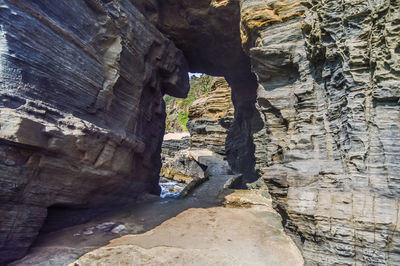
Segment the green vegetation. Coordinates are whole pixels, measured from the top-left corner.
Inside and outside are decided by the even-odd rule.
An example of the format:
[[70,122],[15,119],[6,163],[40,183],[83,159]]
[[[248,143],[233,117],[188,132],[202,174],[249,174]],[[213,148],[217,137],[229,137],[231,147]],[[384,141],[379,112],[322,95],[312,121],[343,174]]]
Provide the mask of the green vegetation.
[[164,100],[166,104],[167,113],[166,126],[166,131],[174,132],[177,131],[188,131],[186,125],[189,119],[188,115],[190,106],[192,106],[193,102],[197,99],[211,90],[212,77],[207,75],[203,75],[199,77],[192,76],[190,82],[190,90],[186,99],[181,99],[175,98],[168,95],[164,96]]
[[189,119],[188,114],[188,110],[184,110],[186,111],[182,111],[178,113],[178,124],[182,127],[180,128],[184,131],[188,131],[186,125]]
[[171,101],[172,99],[173,101],[174,97],[167,95],[165,95],[164,98],[165,104],[168,105]]

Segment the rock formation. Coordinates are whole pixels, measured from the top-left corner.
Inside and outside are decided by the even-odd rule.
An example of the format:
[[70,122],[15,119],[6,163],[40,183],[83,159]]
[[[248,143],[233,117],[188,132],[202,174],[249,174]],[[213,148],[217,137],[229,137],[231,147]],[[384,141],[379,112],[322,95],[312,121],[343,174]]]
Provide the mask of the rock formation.
[[275,201],[275,207],[281,212],[287,227],[297,236],[307,265],[355,265],[398,265],[400,261],[399,231],[398,227],[400,175],[399,161],[400,149],[399,65],[400,3],[396,1],[308,1],[270,1],[242,0],[241,5],[243,45],[251,58],[252,68],[258,78],[257,107],[262,127],[258,124],[253,135],[256,153],[256,167],[270,189]]
[[22,256],[40,230],[48,210],[83,207],[91,208],[109,202],[125,202],[143,192],[158,191],[157,183],[165,116],[163,94],[184,97],[188,88],[187,70],[225,77],[231,88],[235,117],[228,130],[224,151],[233,170],[252,180],[260,175],[272,194],[274,206],[302,250],[306,265],[345,264],[400,265],[400,238],[398,230],[400,174],[399,160],[400,152],[400,67],[400,4],[398,0],[379,1],[230,0],[130,0],[39,1],[0,0],[0,98],[0,236],[0,256],[2,262]]
[[160,176],[180,182],[188,184],[192,183],[194,180],[196,184],[197,183],[204,179],[205,175],[203,170],[196,160],[195,160],[190,156],[190,152],[187,150],[182,150],[175,153],[175,155],[164,160],[163,163],[160,174]]
[[232,123],[234,111],[231,99],[231,90],[224,78],[215,78],[212,82],[211,91],[202,97],[195,101],[189,109],[189,120],[187,126],[191,136],[191,148],[203,148],[208,149],[222,155],[225,155],[225,138],[226,140],[228,130]]
[[224,76],[232,91],[232,101],[235,107],[235,120],[228,134],[226,144],[227,156],[234,171],[246,173],[251,181],[256,176],[254,172],[255,162],[254,152],[255,148],[252,138],[253,115],[256,111],[255,104],[258,84],[255,76],[252,72],[249,58],[243,50],[240,32],[240,22],[241,18],[240,1],[236,0],[170,0],[166,1],[156,0],[135,0],[135,4],[152,23],[181,49],[188,60],[190,71],[204,73],[214,76]]
[[[181,193],[179,197],[184,197],[194,188],[203,182],[210,176],[205,175],[207,167],[206,163],[202,165],[196,157],[202,157],[215,158],[215,161],[223,161],[225,155],[225,141],[228,131],[233,119],[233,105],[231,99],[231,89],[223,77],[213,78],[209,77],[211,81],[211,85],[209,91],[195,100],[189,108],[189,120],[186,125],[190,133],[169,133],[165,135],[162,147],[162,166],[160,176],[179,182],[186,187]],[[192,87],[191,90],[196,89]],[[220,178],[215,176],[214,178]]]
[[183,98],[188,90],[187,64],[182,52],[145,19],[130,1],[102,3],[94,0],[82,1],[0,1],[0,52],[0,204],[0,264],[22,256],[38,234],[49,210],[90,207],[132,200],[144,191],[158,193],[161,143],[164,130],[165,113],[162,98],[164,93]]

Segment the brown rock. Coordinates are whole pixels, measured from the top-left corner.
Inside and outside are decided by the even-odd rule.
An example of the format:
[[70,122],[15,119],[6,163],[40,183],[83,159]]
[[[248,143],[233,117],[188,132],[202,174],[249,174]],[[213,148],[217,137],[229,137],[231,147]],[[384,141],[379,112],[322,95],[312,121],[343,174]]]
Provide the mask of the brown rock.
[[225,154],[225,140],[227,135],[228,129],[232,123],[234,110],[231,98],[230,88],[224,78],[214,78],[211,88],[211,91],[193,103],[189,110],[189,122],[186,124],[191,135],[191,148],[199,148],[208,149],[220,154]]

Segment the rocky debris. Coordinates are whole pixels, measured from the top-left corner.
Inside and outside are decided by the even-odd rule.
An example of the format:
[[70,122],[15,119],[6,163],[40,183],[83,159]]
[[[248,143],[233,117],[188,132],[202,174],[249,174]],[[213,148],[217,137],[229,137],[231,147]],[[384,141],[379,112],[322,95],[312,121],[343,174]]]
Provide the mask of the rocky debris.
[[126,265],[250,265],[303,265],[303,259],[300,252],[290,238],[286,236],[283,230],[280,216],[273,210],[271,198],[265,198],[260,191],[237,191],[227,197],[227,207],[215,207],[206,209],[198,208],[189,209],[170,219],[153,229],[143,234],[137,235],[128,235],[114,240],[108,245],[86,254],[70,265],[107,265],[111,264]]
[[[162,188],[162,197],[168,195],[172,197],[178,197],[182,198],[186,196],[195,188],[210,178],[220,178],[224,182],[230,179],[229,186],[236,185],[243,175],[233,175],[230,167],[224,156],[207,149],[201,149],[191,146],[187,148],[189,142],[193,146],[192,136],[187,136],[187,134],[178,132],[176,133],[170,133],[165,135],[162,153],[163,162],[160,174],[160,184]],[[225,97],[216,99],[224,104],[227,101]],[[213,98],[205,98],[212,101],[215,106],[220,106]],[[224,79],[219,79],[223,84],[227,85]],[[198,139],[207,142],[205,138],[198,137]],[[220,186],[215,189],[221,189],[223,186],[223,182]],[[220,110],[221,114],[224,110],[215,108],[214,110]],[[229,90],[229,86],[223,89]],[[167,182],[165,185],[161,182]],[[202,136],[207,138],[207,135]],[[199,120],[196,120],[194,124]]]
[[107,232],[112,230],[112,228],[116,227],[116,224],[113,222],[107,222],[100,224],[96,226],[96,229],[103,231],[103,232]]
[[[241,180],[242,175],[234,175],[231,170],[227,161],[220,155],[205,149],[190,149],[177,152],[175,156],[164,161],[160,175],[171,180],[184,183],[183,188],[179,193],[180,198],[187,196],[195,188],[197,189],[192,193],[199,194],[215,194],[216,197],[223,188],[229,188],[237,184],[238,180]],[[218,179],[217,184],[215,181],[209,183],[208,179]],[[210,196],[211,201],[215,200],[213,196]],[[223,185],[227,182],[229,183],[225,186]],[[203,184],[204,181],[207,184]],[[198,187],[201,183],[202,185]]]
[[145,19],[130,1],[106,1],[22,1],[6,0],[1,2],[0,25],[0,133],[0,217],[0,264],[23,256],[36,237],[47,215],[47,208],[51,206],[92,207],[111,203],[116,204],[133,200],[143,192],[158,192],[158,174],[161,166],[160,155],[165,116],[162,97],[165,93],[184,98],[188,90],[187,64],[182,52]]
[[85,228],[82,232],[76,233],[73,235],[77,237],[82,235],[86,236],[90,236],[94,234],[96,233],[94,232],[103,232],[105,233],[110,232],[116,234],[118,234],[123,231],[126,230],[126,226],[122,224],[118,224],[115,222],[103,222],[103,223]]
[[123,231],[126,230],[126,226],[122,224],[118,225],[111,230],[111,233],[115,234],[119,234]]
[[253,70],[257,74],[259,85],[257,93],[257,111],[252,118],[260,122],[253,124],[253,137],[255,146],[256,168],[269,188],[276,208],[285,219],[285,225],[297,238],[307,265],[398,265],[400,261],[400,236],[398,227],[400,172],[399,164],[400,146],[399,63],[399,22],[400,6],[397,1],[370,2],[360,1],[281,1],[241,0],[242,28],[242,39],[250,57]]
[[243,181],[243,176],[242,174],[238,174],[236,175],[232,175],[225,183],[223,187],[224,190],[234,188],[240,187]]
[[208,150],[192,150],[189,155],[201,164],[201,165],[205,166],[205,174],[207,178],[206,183],[205,181],[189,194],[190,195],[203,202],[215,203],[216,202],[220,203],[224,196],[226,192],[238,185],[238,181],[241,181],[243,177],[241,174],[233,174],[228,162],[221,156],[212,152]]
[[81,233],[86,236],[93,235],[94,233],[94,229],[96,228],[93,227],[89,227],[91,228],[88,228],[84,231]]
[[[241,182],[243,175],[239,174],[234,174],[224,156],[207,149],[201,149],[191,148],[182,150],[178,149],[183,145],[172,145],[168,144],[163,147],[163,165],[160,174],[160,184],[162,188],[162,192],[161,196],[177,197],[181,198],[185,197],[189,194],[198,195],[208,195],[210,199],[205,199],[212,202],[218,197],[222,190],[236,186]],[[182,133],[171,133],[167,138],[175,144],[182,143],[186,143],[186,139],[182,138]],[[201,199],[204,200],[207,196]],[[213,181],[207,181],[211,179]]]
[[196,160],[193,159],[189,154],[188,150],[184,150],[175,154],[175,156],[171,158],[166,158],[163,163],[160,175],[169,179],[188,184],[196,179],[204,179],[205,175],[203,170]]
[[234,113],[233,105],[231,99],[231,89],[223,77],[213,79],[210,91],[202,97],[196,100],[189,109],[189,119],[187,126],[191,136],[191,142],[190,147],[195,148],[208,149],[220,154],[225,154],[225,141],[228,129],[231,125]]
[[224,197],[223,205],[226,207],[243,208],[255,208],[260,207],[271,212],[275,212],[272,206],[272,202],[270,194],[269,195],[268,190],[264,187],[263,189],[247,190],[235,190]]

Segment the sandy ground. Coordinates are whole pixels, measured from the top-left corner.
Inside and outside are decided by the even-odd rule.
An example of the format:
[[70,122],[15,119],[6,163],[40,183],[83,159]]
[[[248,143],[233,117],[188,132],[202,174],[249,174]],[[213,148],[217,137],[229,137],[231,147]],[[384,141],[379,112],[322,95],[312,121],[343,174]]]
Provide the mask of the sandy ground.
[[174,133],[168,133],[164,135],[164,140],[177,140],[181,139],[185,137],[190,137],[190,136],[189,132],[178,132]]

